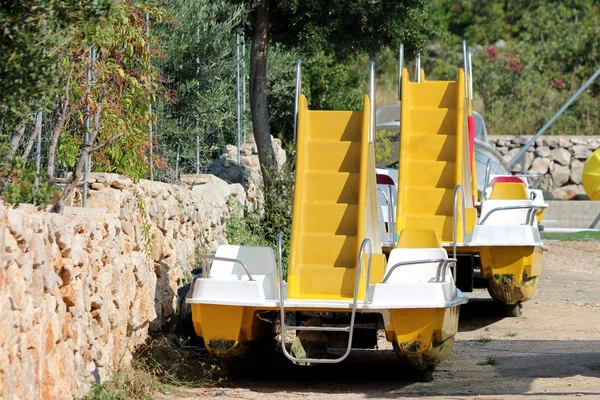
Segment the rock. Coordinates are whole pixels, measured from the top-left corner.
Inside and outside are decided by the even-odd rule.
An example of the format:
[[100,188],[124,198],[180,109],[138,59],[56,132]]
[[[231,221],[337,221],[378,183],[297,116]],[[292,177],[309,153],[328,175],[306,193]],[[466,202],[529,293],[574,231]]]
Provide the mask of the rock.
[[575,159],[571,162],[570,170],[571,168],[570,176],[570,180],[575,184],[581,184],[582,182],[582,176],[584,164],[583,162]]
[[508,147],[503,146],[495,148],[501,153],[499,154],[506,155],[507,155],[509,150]]
[[75,305],[76,303],[76,296],[74,288],[72,285],[67,285],[60,288],[60,293],[64,302],[67,307],[71,307]]
[[587,146],[588,149],[592,151],[594,151],[599,148],[600,148],[600,141],[596,139],[591,139],[593,140],[588,141]]
[[550,159],[563,166],[569,165],[571,160],[571,153],[567,150],[563,148],[559,147],[552,150],[550,155]]
[[119,178],[121,179],[116,179],[111,182],[111,187],[113,187],[119,189],[124,189],[124,188],[132,186],[133,183],[132,183],[131,179],[127,178]]
[[558,140],[558,146],[566,149],[570,149],[571,148],[573,144],[569,138],[559,137]]
[[250,156],[242,156],[240,160],[241,161],[241,165],[252,168],[259,168],[260,166],[258,158],[258,156],[254,156],[252,155]]
[[241,154],[247,156],[254,155],[252,154],[257,154],[257,149],[255,144],[253,143],[246,143],[241,146]]
[[546,158],[550,156],[551,152],[550,148],[546,146],[538,146],[535,150],[535,152],[536,156],[541,157],[546,157]]
[[192,191],[193,192],[207,200],[219,205],[225,206],[229,197],[231,190],[226,182],[214,176],[214,180],[209,183],[202,185],[197,186],[193,186]]
[[557,199],[568,200],[577,197],[581,196],[585,196],[585,191],[581,185],[569,185],[555,189],[551,192],[552,196]]
[[547,140],[548,146],[552,149],[556,148],[559,144],[559,141],[557,137],[550,136]]
[[[534,158],[532,153],[527,152],[512,166],[511,172],[517,173],[527,171],[531,166],[533,162],[533,158]],[[508,163],[520,152],[520,148],[516,148],[509,151],[507,155],[503,156],[504,160]]]
[[582,160],[587,160],[587,159],[592,153],[592,151],[588,149],[586,145],[580,144],[572,145],[571,152],[575,158]]
[[105,183],[100,183],[94,182],[93,184],[92,182],[91,188],[94,190],[101,190],[109,186]]
[[547,173],[549,169],[550,161],[546,158],[539,157],[534,159],[530,168],[528,172],[530,173],[537,174],[545,174]]
[[558,164],[555,164],[554,169],[551,174],[553,182],[553,187],[558,188],[565,184],[569,181],[570,171],[569,167]]
[[227,144],[225,148],[225,152],[224,155],[229,158],[232,159],[236,159],[238,154],[238,151],[236,146],[231,145]]

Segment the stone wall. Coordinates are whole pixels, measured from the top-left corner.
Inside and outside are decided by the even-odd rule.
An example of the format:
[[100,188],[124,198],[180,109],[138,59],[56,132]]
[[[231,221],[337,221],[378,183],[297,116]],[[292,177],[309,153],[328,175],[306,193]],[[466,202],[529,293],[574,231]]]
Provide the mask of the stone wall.
[[[600,147],[600,138],[587,136],[542,136],[536,140],[534,145],[529,148],[524,158],[514,168],[513,172],[521,172],[523,161],[525,162],[525,170],[529,173],[540,173],[544,175],[540,183],[540,187],[556,199],[587,199],[582,184],[582,177],[583,165],[592,152]],[[505,136],[495,135],[489,137],[489,141],[502,154],[507,162],[517,154],[522,146],[530,140],[532,136]]]
[[91,382],[106,379],[119,368],[128,365],[135,347],[144,342],[149,332],[160,329],[174,313],[177,289],[188,279],[197,251],[213,251],[218,244],[226,241],[224,223],[230,212],[228,198],[232,197],[241,203],[245,203],[245,193],[240,184],[230,185],[215,177],[203,179],[213,185],[210,191],[204,190],[201,179],[190,189],[144,180],[135,186],[129,179],[111,174],[92,174],[88,181],[90,189],[86,208],[68,207],[64,216],[36,210],[27,205],[13,210],[0,204],[0,399],[68,399],[82,395],[89,389]]

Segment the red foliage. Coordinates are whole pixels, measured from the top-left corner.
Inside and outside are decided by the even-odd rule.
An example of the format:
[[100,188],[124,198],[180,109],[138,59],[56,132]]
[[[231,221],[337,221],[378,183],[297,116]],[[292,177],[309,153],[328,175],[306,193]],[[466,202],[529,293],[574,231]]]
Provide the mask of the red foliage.
[[486,46],[486,48],[489,59],[491,59],[493,61],[497,61],[498,57],[498,53],[496,48],[490,45]]

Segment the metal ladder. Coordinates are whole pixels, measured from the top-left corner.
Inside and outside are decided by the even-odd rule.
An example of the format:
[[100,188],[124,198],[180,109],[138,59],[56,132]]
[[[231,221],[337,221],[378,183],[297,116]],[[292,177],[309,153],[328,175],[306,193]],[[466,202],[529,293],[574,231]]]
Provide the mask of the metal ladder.
[[[278,270],[280,302],[280,314],[281,346],[283,354],[291,361],[299,363],[324,364],[332,364],[341,362],[347,358],[351,350],[355,322],[355,318],[358,302],[358,295],[363,255],[367,244],[369,248],[368,255],[368,270],[370,273],[372,254],[372,247],[369,239],[365,238],[360,246],[358,261],[352,305],[350,324],[346,326],[330,327],[285,325],[285,311],[283,281],[281,235],[282,234],[278,234]],[[320,358],[304,358],[294,357],[286,348],[286,330],[303,331],[334,332],[345,332],[349,334],[346,350],[343,355],[337,358],[330,359]],[[368,284],[368,279],[365,294],[365,304],[367,299]]]

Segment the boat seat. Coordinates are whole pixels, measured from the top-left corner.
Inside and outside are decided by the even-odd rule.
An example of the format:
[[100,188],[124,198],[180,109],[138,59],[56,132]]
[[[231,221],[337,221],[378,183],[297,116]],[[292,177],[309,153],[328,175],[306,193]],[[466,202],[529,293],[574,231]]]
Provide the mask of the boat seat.
[[[409,229],[405,229],[400,233],[400,237],[396,248],[390,252],[384,277],[392,266],[399,262],[412,261],[441,258],[448,258],[446,250],[442,247],[436,232],[432,230]],[[412,264],[403,266],[396,268],[388,280],[387,283],[425,283],[434,281],[437,273],[438,262],[430,263]],[[450,279],[450,273],[447,273],[446,279]]]
[[[484,225],[526,225],[527,219],[528,209],[524,208],[523,209],[507,210],[498,211],[494,212],[485,220]],[[483,202],[481,207],[480,220],[481,221],[495,208],[511,206],[532,206],[533,202],[529,199],[519,200],[495,200],[491,199]]]
[[[216,251],[215,256],[220,257],[238,259],[246,264],[254,280],[262,284],[264,292],[266,298],[277,298],[277,269],[275,261],[275,256],[272,248],[267,246],[220,245]],[[222,280],[227,280],[248,281],[249,279],[243,267],[236,263],[228,261],[214,260],[210,270],[210,278]]]
[[529,199],[529,195],[525,183],[520,178],[511,176],[500,176],[492,179],[490,183],[491,191],[489,198],[491,200],[522,200]]

